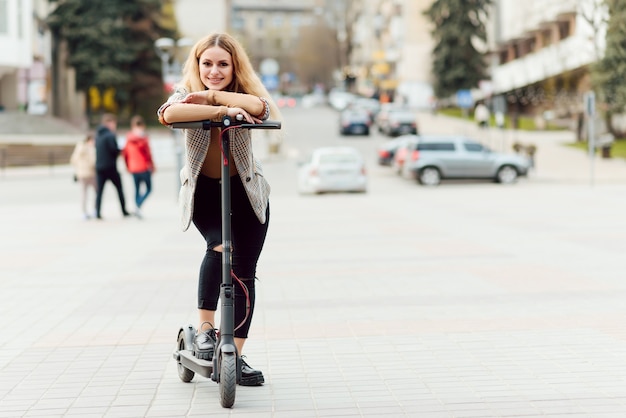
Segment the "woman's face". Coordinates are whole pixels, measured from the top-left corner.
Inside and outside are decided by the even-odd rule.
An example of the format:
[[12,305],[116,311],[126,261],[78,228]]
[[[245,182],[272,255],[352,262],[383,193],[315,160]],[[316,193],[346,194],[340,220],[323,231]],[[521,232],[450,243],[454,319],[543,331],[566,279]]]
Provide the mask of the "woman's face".
[[215,46],[205,50],[199,57],[199,74],[201,82],[210,90],[223,90],[233,81],[233,64],[231,55],[225,50],[217,46]]

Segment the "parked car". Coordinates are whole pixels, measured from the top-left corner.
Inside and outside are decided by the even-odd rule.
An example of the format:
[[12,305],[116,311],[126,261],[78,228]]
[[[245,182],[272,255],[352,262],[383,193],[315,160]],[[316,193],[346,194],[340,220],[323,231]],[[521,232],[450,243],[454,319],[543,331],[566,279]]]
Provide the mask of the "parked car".
[[365,162],[359,151],[352,147],[322,147],[314,150],[309,159],[300,166],[298,173],[298,189],[301,194],[332,192],[366,192],[368,183]]
[[302,97],[301,103],[304,108],[309,108],[324,105],[327,103],[326,97],[323,93],[319,92],[315,92],[313,93],[307,94]]
[[349,105],[349,107],[354,108],[364,109],[368,113],[370,120],[370,124],[374,123],[375,119],[381,108],[381,104],[377,99],[364,97],[356,97]]
[[370,135],[370,126],[371,122],[369,113],[365,109],[349,107],[340,112],[340,135]]
[[328,98],[328,102],[333,109],[341,111],[345,109],[356,97],[355,95],[349,92],[337,89],[332,89],[329,93]]
[[417,141],[418,137],[414,135],[403,135],[388,141],[379,146],[377,150],[378,158],[378,164],[384,166],[392,166],[394,161],[395,155],[398,149],[402,148],[406,149],[406,145],[407,145],[409,141]]
[[379,132],[382,133],[384,128],[387,123],[389,113],[391,109],[400,106],[394,103],[382,103],[380,109],[374,119],[374,121],[377,126]]
[[275,97],[275,101],[276,105],[280,108],[284,108],[286,107],[290,108],[294,108],[296,106],[297,102],[296,98],[291,96],[282,95],[278,95]]
[[393,107],[390,108],[382,125],[379,125],[381,132],[389,136],[393,137],[406,134],[418,135],[417,119],[416,112],[408,108],[402,107]]
[[518,155],[495,152],[473,140],[462,136],[423,136],[410,146],[403,168],[402,174],[407,177],[417,179],[420,184],[431,186],[438,185],[442,179],[492,179],[497,182],[505,184],[513,183],[521,176],[526,176],[530,167],[530,162],[528,158]]
[[419,137],[415,135],[409,135],[405,136],[404,135],[405,141],[402,141],[394,153],[394,157],[391,165],[392,165],[394,172],[400,175],[402,173],[409,151],[412,147],[412,144],[415,144],[419,139]]

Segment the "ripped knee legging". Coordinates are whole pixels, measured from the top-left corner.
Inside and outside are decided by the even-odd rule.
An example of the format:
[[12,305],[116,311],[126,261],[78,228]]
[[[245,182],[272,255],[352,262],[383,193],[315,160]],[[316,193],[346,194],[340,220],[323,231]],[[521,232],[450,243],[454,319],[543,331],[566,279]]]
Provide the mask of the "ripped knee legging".
[[[232,255],[232,266],[235,276],[240,279],[247,288],[248,295],[247,299],[241,284],[234,280],[235,296],[234,306],[235,314],[234,322],[236,329],[234,335],[239,338],[247,338],[255,306],[255,283],[257,262],[264,244],[269,222],[269,204],[267,210],[266,224],[260,223],[251,206],[239,175],[231,176],[231,238],[233,250]],[[214,249],[222,244],[221,227],[221,189],[220,180],[207,177],[200,173],[195,192],[194,200],[193,223],[206,241],[206,252],[200,268],[198,291],[198,309],[217,310],[222,274],[222,254]],[[246,319],[246,308],[249,300],[249,311]]]

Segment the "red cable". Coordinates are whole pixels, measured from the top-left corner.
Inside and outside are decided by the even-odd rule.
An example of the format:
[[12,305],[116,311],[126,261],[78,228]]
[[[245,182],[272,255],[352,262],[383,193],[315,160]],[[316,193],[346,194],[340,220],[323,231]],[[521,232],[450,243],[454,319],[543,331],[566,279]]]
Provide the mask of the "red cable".
[[239,125],[233,125],[222,129],[222,130],[220,134],[220,148],[222,155],[223,159],[223,163],[225,166],[229,166],[229,160],[224,157],[223,142],[221,136],[225,134],[228,130],[239,127]]
[[[246,313],[243,320],[234,328],[234,332],[238,329],[245,323],[249,316],[251,305],[250,307],[250,303],[249,292],[247,287],[243,282],[243,281],[236,276],[234,272],[234,271],[231,270],[231,277],[233,278],[239,283],[243,290],[246,298]],[[255,280],[254,278],[251,280]]]

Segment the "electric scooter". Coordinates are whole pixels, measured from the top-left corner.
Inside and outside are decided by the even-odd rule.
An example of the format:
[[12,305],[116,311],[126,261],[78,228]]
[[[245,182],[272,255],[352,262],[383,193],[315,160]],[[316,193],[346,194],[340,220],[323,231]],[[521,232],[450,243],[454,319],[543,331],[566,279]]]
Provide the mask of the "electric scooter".
[[230,139],[228,131],[232,129],[281,129],[281,122],[267,121],[257,124],[245,122],[225,116],[222,120],[218,122],[207,120],[192,122],[172,123],[172,129],[197,129],[210,130],[213,126],[222,128],[220,137],[222,154],[221,187],[222,199],[221,213],[222,221],[222,280],[220,292],[221,325],[217,333],[217,342],[212,361],[197,358],[193,354],[192,345],[197,330],[191,324],[181,327],[178,333],[176,350],[172,355],[177,362],[179,378],[184,382],[190,382],[196,373],[204,377],[209,378],[219,384],[220,404],[225,408],[231,408],[234,404],[236,393],[236,387],[241,379],[241,359],[234,342],[234,285],[232,277],[232,260],[230,188],[229,164],[230,158]]

